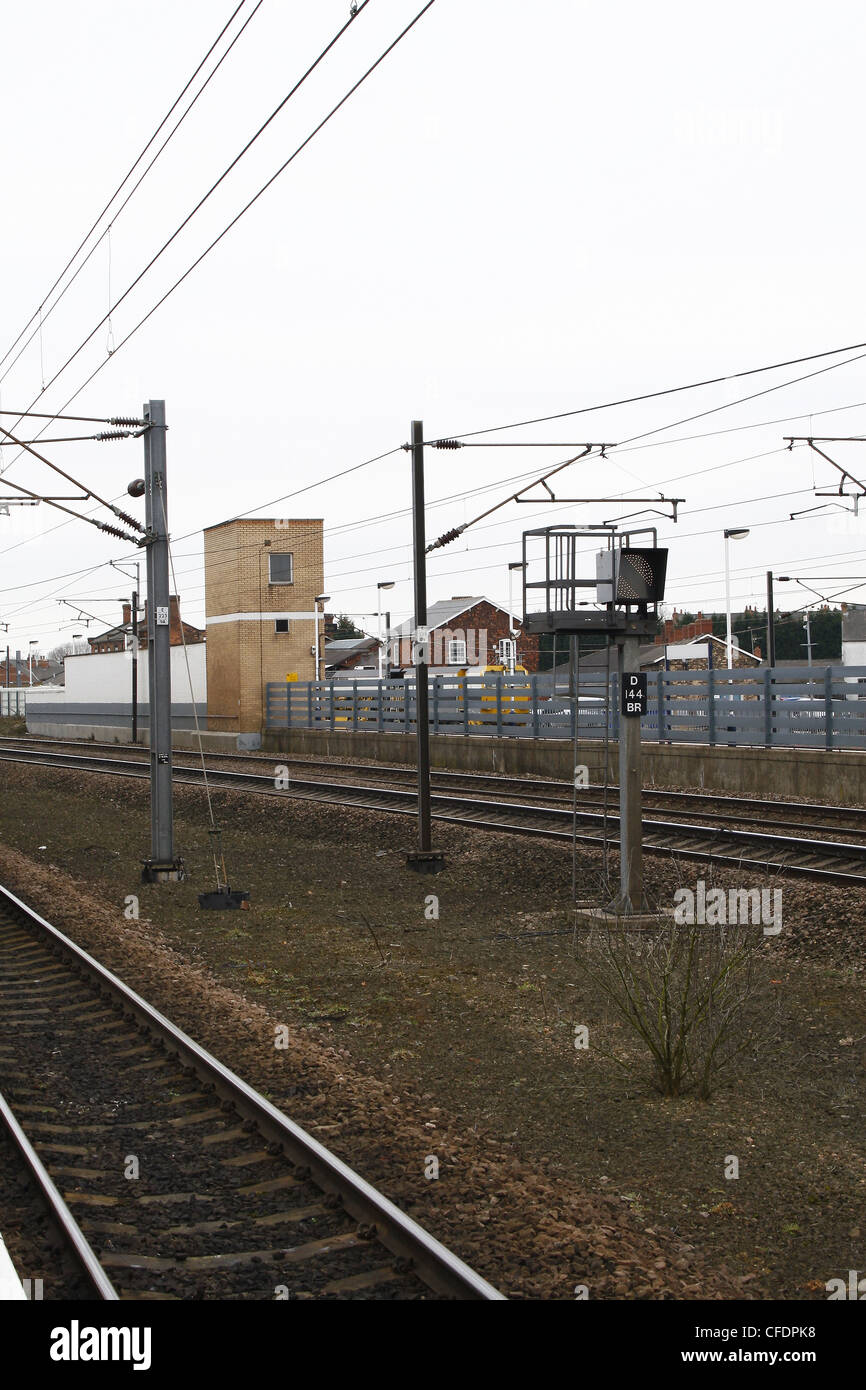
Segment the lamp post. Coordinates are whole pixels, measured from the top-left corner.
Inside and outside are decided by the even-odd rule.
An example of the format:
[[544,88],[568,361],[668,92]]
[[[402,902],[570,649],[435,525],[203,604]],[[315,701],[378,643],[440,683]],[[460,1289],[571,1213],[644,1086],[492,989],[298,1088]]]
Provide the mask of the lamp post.
[[28,661],[29,673],[28,686],[32,687],[33,683],[32,674],[32,670],[33,648],[38,645],[38,639],[31,639],[28,644],[29,651],[28,654]]
[[745,539],[749,534],[749,528],[730,528],[724,530],[725,586],[726,618],[726,650],[727,666],[730,670],[733,665],[733,651],[730,583],[729,548],[729,541]]
[[383,676],[383,645],[382,622],[382,606],[381,595],[383,590],[392,590],[395,586],[395,581],[381,581],[377,583],[377,608],[378,624],[377,628],[378,644],[378,679],[381,680]]
[[513,600],[513,572],[518,571],[524,571],[524,562],[509,562],[508,567],[509,595],[509,636],[514,645],[512,649],[512,657],[509,662],[510,669],[508,674],[513,674],[516,661],[516,635]]
[[319,609],[318,605],[326,603],[330,601],[330,595],[317,595],[314,601],[315,609],[315,617],[314,624],[315,630],[314,653],[314,663],[315,667],[314,676],[315,683],[320,681],[320,654],[319,631]]

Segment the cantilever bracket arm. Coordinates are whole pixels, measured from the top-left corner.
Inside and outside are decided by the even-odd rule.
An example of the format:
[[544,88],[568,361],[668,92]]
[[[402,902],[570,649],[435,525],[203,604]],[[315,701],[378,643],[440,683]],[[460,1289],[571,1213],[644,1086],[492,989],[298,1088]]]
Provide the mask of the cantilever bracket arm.
[[[822,449],[818,445],[814,437],[797,437],[785,436],[790,452],[795,443],[805,443],[841,474],[838,495],[846,495],[843,490],[845,481],[849,481],[861,489],[861,495],[866,494],[866,485],[853,475],[845,468],[834,460]],[[825,439],[821,438],[819,442],[866,442],[860,438],[854,437],[847,439],[840,437],[829,437]],[[816,495],[828,495],[826,494],[816,493]]]
[[[539,484],[546,487],[551,499],[530,499],[537,501],[557,500],[548,486],[546,480],[570,465],[587,457],[596,446],[592,444],[586,444],[582,452],[561,462],[541,476],[514,493],[505,498],[469,521],[447,532],[426,546],[426,554],[449,543],[460,536],[464,531],[512,501],[518,502],[526,500],[523,495],[531,488]],[[602,454],[606,446],[601,445]]]

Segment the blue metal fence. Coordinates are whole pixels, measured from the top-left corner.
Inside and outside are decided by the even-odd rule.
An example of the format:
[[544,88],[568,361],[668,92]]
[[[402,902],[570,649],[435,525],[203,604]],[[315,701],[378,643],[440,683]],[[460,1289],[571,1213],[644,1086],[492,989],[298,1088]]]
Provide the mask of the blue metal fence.
[[[788,746],[866,749],[866,667],[837,666],[650,672],[648,709],[641,721],[643,737],[648,740],[744,746]],[[618,676],[611,676],[609,689],[604,672],[581,673],[578,700],[554,685],[549,675],[468,677],[434,676],[430,678],[430,723],[431,733],[554,739],[574,738],[576,721],[580,738],[618,737]],[[266,729],[302,729],[385,733],[414,731],[416,715],[415,687],[412,679],[272,683],[267,686]]]
[[24,715],[26,711],[26,689],[22,687],[0,687],[0,715],[7,716]]

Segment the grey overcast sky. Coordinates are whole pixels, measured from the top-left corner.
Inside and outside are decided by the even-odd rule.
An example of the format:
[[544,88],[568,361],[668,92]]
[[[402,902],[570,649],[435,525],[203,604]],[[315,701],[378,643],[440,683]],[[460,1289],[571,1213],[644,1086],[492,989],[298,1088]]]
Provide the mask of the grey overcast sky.
[[[369,0],[330,55],[143,280],[33,407],[56,411],[102,366],[69,409],[83,415],[137,414],[149,396],[167,400],[171,526],[185,618],[204,619],[201,527],[241,512],[325,518],[328,606],[362,615],[376,609],[376,580],[395,579],[394,619],[411,612],[410,479],[404,452],[275,506],[278,498],[404,443],[416,417],[430,438],[563,412],[864,341],[862,144],[865,7],[846,0],[736,0],[722,7],[666,0],[652,6],[632,0],[438,0],[354,97],[129,343],[110,353],[422,7],[424,0]],[[49,288],[230,15],[238,0],[33,0],[3,11],[3,200],[0,215],[0,354],[38,316],[0,368],[0,409],[27,409],[350,15],[343,0],[245,0],[210,64],[251,14],[247,30],[55,310]],[[834,471],[805,448],[786,453],[784,434],[866,435],[866,347],[817,362],[634,405],[487,436],[490,440],[617,441],[661,431],[567,477],[570,495],[666,493],[686,497],[678,525],[660,525],[670,550],[668,600],[682,609],[723,609],[723,528],[748,525],[751,535],[731,548],[734,607],[763,602],[765,570],[810,577],[826,593],[866,576],[865,519],[831,509],[791,522],[788,513],[816,505],[812,488],[835,483]],[[127,582],[107,567],[131,548],[40,505],[0,516],[0,614],[13,650],[36,638],[44,651],[82,628],[56,600],[75,599],[110,625]],[[618,509],[509,507],[429,559],[429,599],[479,592],[504,602],[523,526],[604,520]],[[429,537],[457,525],[570,451],[504,448],[427,453],[427,501]],[[141,443],[45,445],[45,454],[112,499],[141,471]],[[43,465],[0,449],[10,480],[58,492]],[[675,422],[830,366],[820,374],[680,427]],[[866,476],[866,444],[836,446],[855,476]]]

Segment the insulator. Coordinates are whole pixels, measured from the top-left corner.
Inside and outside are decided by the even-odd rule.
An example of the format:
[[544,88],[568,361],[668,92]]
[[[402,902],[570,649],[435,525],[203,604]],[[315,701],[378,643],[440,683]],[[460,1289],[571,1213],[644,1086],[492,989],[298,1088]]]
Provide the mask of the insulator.
[[103,531],[127,542],[134,543],[134,539],[118,528],[109,523],[101,522],[96,524]]
[[460,536],[465,528],[462,525],[445,533],[426,548],[428,552],[446,545]]
[[433,447],[442,450],[455,450],[464,447],[462,443],[455,439],[441,439],[434,442]]
[[104,442],[121,439],[126,439],[132,437],[129,431],[120,430],[114,431],[104,431],[94,436],[94,439],[99,442]]
[[118,509],[115,509],[115,513],[119,519],[137,531],[142,532],[144,529],[139,521]]
[[108,423],[114,426],[133,428],[139,428],[148,426],[149,422],[133,417],[113,417],[109,419]]

